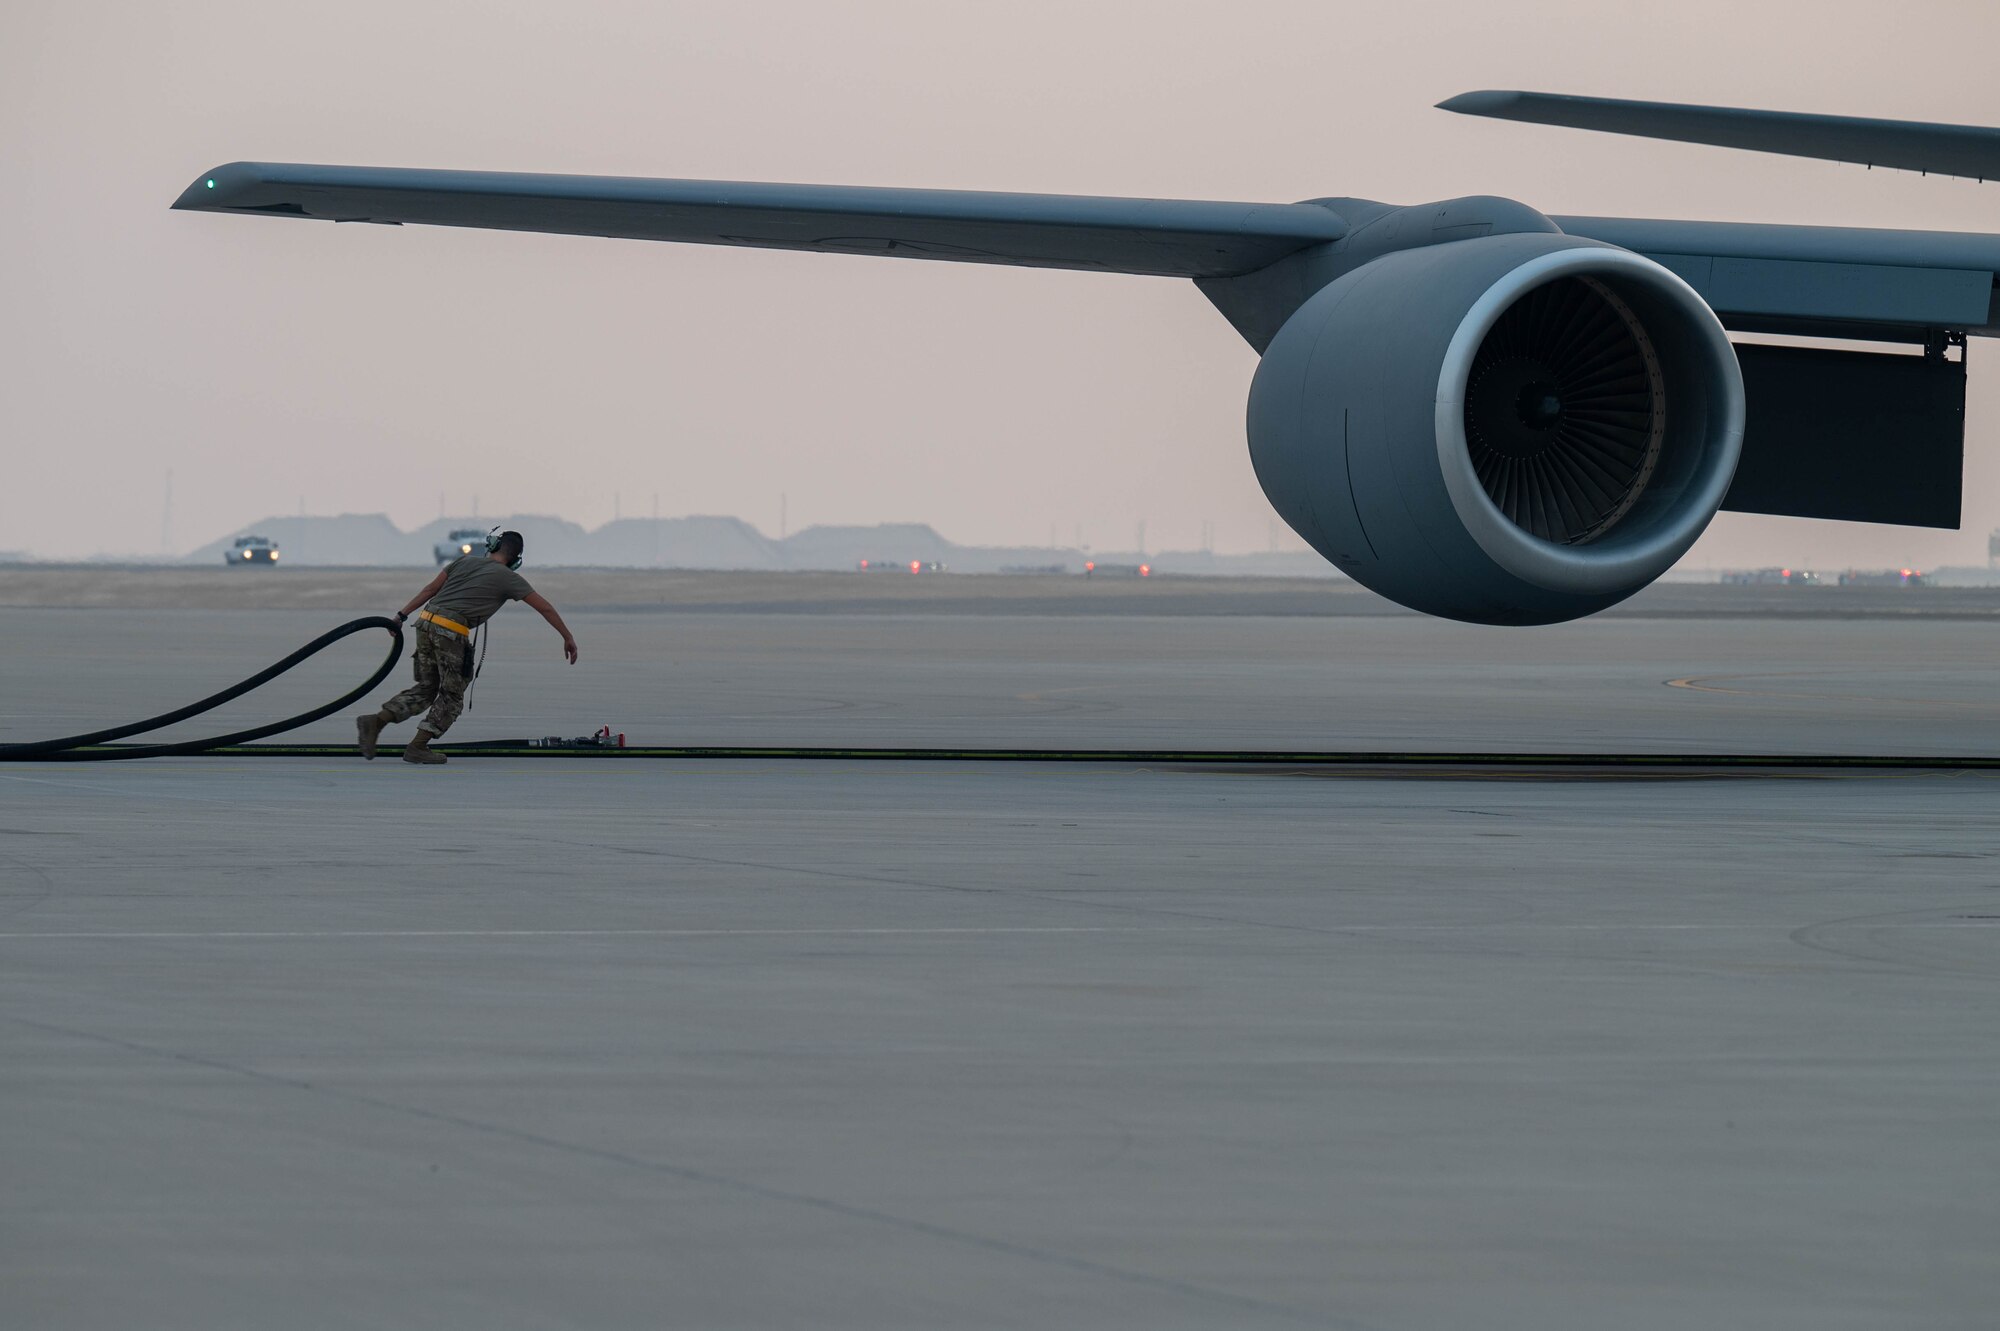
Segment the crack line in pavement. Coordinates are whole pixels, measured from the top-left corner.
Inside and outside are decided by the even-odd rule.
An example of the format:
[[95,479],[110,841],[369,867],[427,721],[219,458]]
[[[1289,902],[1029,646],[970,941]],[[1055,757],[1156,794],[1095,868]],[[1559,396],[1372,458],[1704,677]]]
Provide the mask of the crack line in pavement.
[[1325,1326],[1350,1326],[1301,1309],[1017,1243],[831,1198],[793,1191],[605,1148],[582,1144],[443,1111],[431,1110],[168,1048],[10,1015],[4,1019],[16,1025],[75,1039],[85,1039],[156,1058],[162,1058],[519,1143],[646,1171],[767,1200],[782,1202],[1143,1287],[1174,1293],[1204,1302]]
[[582,938],[589,939],[647,938],[681,938],[984,935],[1036,935],[1221,932],[1212,928],[1116,925],[1112,926],[1022,926],[707,928],[380,929],[376,930],[98,931],[0,932],[0,940],[227,940],[464,938],[483,939]]
[[1252,928],[1321,934],[1340,933],[1346,930],[1297,924],[1278,923],[1158,907],[1080,899],[1040,892],[1015,890],[1002,887],[982,888],[917,879],[713,857],[653,849],[554,839],[548,843],[635,856],[667,859],[718,867],[747,868],[854,882],[1044,902],[1070,907],[1162,916]]

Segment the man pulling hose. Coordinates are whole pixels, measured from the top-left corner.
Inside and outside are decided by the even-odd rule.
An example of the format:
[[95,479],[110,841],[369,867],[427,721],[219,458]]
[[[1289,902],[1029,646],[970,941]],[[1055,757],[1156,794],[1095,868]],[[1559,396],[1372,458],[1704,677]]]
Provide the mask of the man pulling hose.
[[537,611],[562,636],[564,656],[573,665],[578,655],[576,642],[556,609],[519,574],[526,546],[520,532],[509,530],[488,536],[486,553],[463,556],[445,567],[394,616],[400,625],[420,606],[413,657],[416,682],[384,703],[378,712],[356,718],[361,756],[373,759],[383,727],[423,712],[427,713],[402,756],[405,762],[430,765],[446,763],[447,756],[429,747],[462,713],[466,688],[473,671],[471,635],[509,600],[521,600]]

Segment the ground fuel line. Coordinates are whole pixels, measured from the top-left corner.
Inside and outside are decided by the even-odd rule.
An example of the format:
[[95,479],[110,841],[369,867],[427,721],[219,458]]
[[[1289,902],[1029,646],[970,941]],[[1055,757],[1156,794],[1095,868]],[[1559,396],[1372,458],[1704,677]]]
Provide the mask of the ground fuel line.
[[[106,761],[201,754],[221,749],[238,751],[250,741],[296,729],[348,707],[375,689],[396,668],[405,646],[401,625],[388,617],[373,616],[352,620],[321,635],[247,679],[187,706],[146,719],[93,732],[19,744],[0,745],[0,761]],[[160,729],[206,713],[264,685],[344,638],[374,629],[386,630],[391,636],[390,648],[381,663],[364,683],[338,698],[309,711],[271,723],[223,735],[173,743],[126,745],[112,742]]]
[[[1614,773],[1672,775],[1879,772],[2000,772],[2000,755],[1929,755],[1439,751],[1147,749],[689,745],[624,747],[615,745],[579,740],[498,739],[436,745],[454,757],[603,759],[608,760],[714,760],[1088,764],[1161,768],[1317,769],[1355,774],[1521,774],[1585,779]],[[89,762],[177,756],[303,758],[348,758],[358,754],[353,744],[251,742],[309,725],[362,699],[390,675],[406,646],[401,625],[388,617],[370,616],[339,625],[244,680],[197,702],[144,720],[82,734],[0,747],[0,761]],[[234,733],[167,744],[124,744],[116,742],[199,716],[262,686],[346,637],[376,628],[391,634],[389,651],[368,679],[344,695],[304,713]]]

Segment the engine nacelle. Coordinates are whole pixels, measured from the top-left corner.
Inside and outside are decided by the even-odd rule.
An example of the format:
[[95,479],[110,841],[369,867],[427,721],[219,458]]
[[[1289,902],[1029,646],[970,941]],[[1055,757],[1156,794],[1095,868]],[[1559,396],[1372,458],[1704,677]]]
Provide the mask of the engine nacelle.
[[1687,551],[1716,513],[1738,464],[1745,400],[1735,354],[1716,316],[1696,293],[1665,267],[1629,251],[1559,233],[1495,235],[1401,251],[1372,260],[1318,291],[1287,320],[1267,350],[1253,382],[1247,416],[1251,455],[1260,482],[1277,511],[1310,545],[1360,583],[1412,609],[1457,620],[1496,624],[1556,623],[1599,611],[1651,583]]

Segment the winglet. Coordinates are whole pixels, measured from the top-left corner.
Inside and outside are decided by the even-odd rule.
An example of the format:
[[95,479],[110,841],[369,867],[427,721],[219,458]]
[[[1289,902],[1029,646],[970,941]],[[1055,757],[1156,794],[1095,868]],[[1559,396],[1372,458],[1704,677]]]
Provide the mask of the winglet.
[[243,163],[232,163],[215,167],[192,182],[171,205],[173,209],[192,211],[217,211],[227,206],[225,200],[242,174]]
[[1437,108],[1464,114],[1510,119],[1509,110],[1523,94],[1517,92],[1498,90],[1479,90],[1459,94],[1437,104]]

